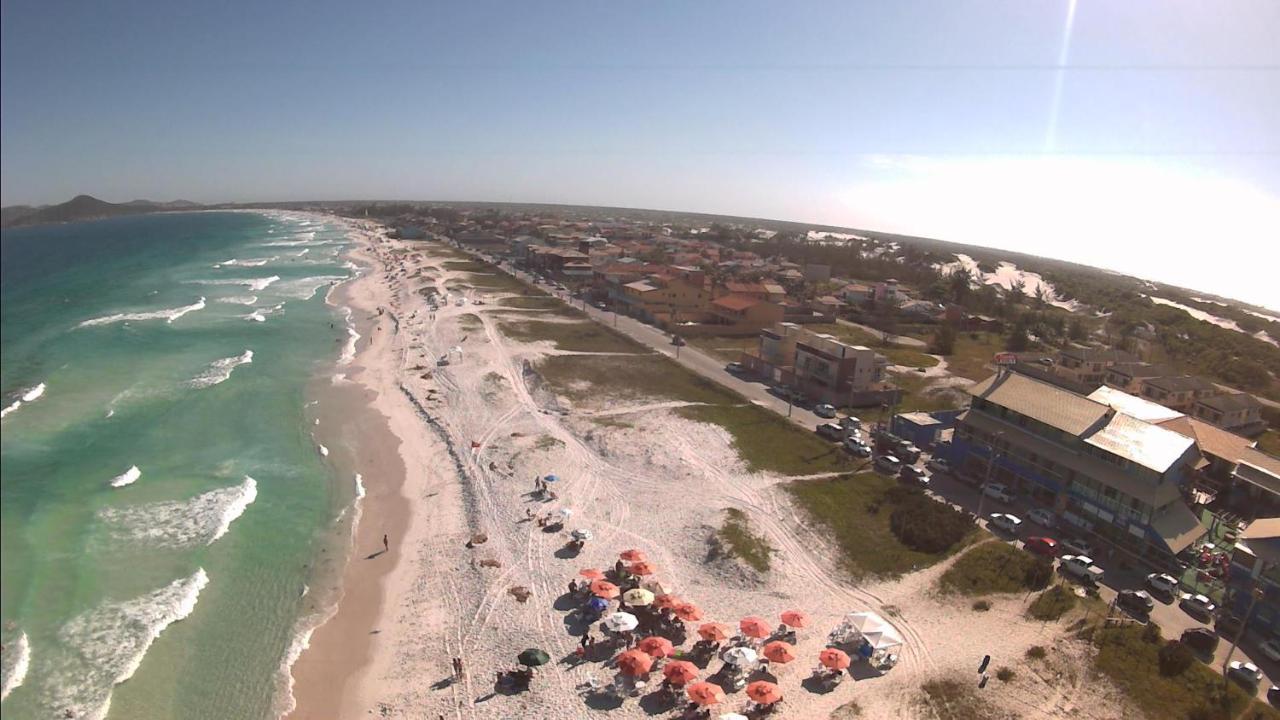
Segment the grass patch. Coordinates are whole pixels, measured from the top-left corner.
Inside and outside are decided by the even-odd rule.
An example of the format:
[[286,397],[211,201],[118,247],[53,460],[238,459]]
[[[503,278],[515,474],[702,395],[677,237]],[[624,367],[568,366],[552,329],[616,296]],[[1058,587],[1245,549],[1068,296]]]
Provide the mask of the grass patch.
[[885,501],[891,489],[898,486],[895,480],[868,472],[826,480],[792,482],[784,487],[811,516],[825,527],[826,533],[839,546],[841,566],[855,578],[870,575],[893,576],[929,566],[954,553],[957,547],[942,553],[927,553],[913,550],[898,540],[890,530],[890,518],[895,506]]
[[1003,682],[1011,682],[1017,675],[1013,669],[1006,667],[1002,667],[997,670],[996,675],[997,679]]
[[977,381],[984,379],[995,372],[989,367],[994,354],[1004,350],[1005,339],[1002,335],[991,333],[958,333],[952,355],[946,357],[949,371],[955,375]]
[[791,475],[800,475],[830,472],[846,472],[855,468],[855,461],[838,446],[802,429],[779,415],[757,406],[749,405],[702,405],[677,408],[674,412],[688,419],[719,425],[727,430],[733,437],[733,447],[752,472],[769,471]]
[[1158,665],[1159,650],[1164,644],[1158,633],[1150,633],[1144,627],[1131,625],[1097,629],[1093,638],[1099,650],[1094,660],[1096,669],[1121,688],[1146,716],[1154,720],[1173,718],[1235,718],[1245,713],[1244,717],[1280,718],[1280,713],[1254,699],[1232,682],[1223,694],[1223,679],[1214,670],[1198,662],[1194,662],[1182,672],[1169,676],[1161,675]]
[[1047,650],[1042,646],[1036,645],[1038,646],[1033,646],[1027,649],[1025,653],[1025,657],[1031,660],[1043,660],[1047,655]]
[[499,328],[506,337],[525,342],[552,340],[558,349],[569,351],[633,353],[651,354],[648,348],[613,330],[593,322],[546,322],[524,320],[522,321],[499,321]]
[[470,272],[486,272],[490,269],[489,266],[473,260],[449,260],[442,263],[443,267],[450,270]]
[[483,327],[483,324],[479,316],[471,313],[466,313],[458,317],[458,322],[460,327],[467,330],[477,330]]
[[1257,448],[1262,451],[1274,455],[1280,455],[1280,431],[1273,429],[1269,429],[1257,438]]
[[739,337],[703,336],[699,337],[687,338],[688,343],[710,355],[726,362],[735,362],[740,360],[741,354],[744,350],[756,348],[759,344],[758,336]]
[[548,434],[544,434],[539,436],[532,446],[536,450],[550,450],[564,445],[563,441]]
[[1043,559],[1005,543],[996,541],[978,545],[966,553],[944,573],[940,580],[940,584],[944,591],[968,595],[985,595],[997,593],[1013,593],[1044,587],[1052,577],[1052,566]]
[[726,520],[716,535],[727,549],[729,555],[740,559],[759,572],[767,572],[770,567],[771,554],[776,550],[761,536],[752,533],[745,513],[735,508],[726,509]]
[[538,370],[551,389],[576,402],[609,398],[679,400],[712,404],[737,404],[745,402],[743,398],[715,382],[692,372],[660,354],[629,357],[587,356],[551,356],[539,362]]
[[977,600],[972,604],[971,609],[977,612],[985,612],[990,610],[991,606],[989,601],[985,600]]
[[595,424],[605,427],[624,429],[634,428],[634,424],[626,421],[620,420],[613,416],[604,416],[602,417],[593,417],[592,420]]
[[1039,594],[1027,609],[1027,616],[1032,619],[1043,621],[1056,621],[1076,606],[1078,599],[1076,595],[1069,587],[1059,584],[1052,587]]
[[958,680],[946,679],[927,682],[922,685],[919,703],[929,711],[928,715],[939,720],[977,720],[1004,719],[1012,716],[995,708],[979,696],[975,683],[963,682]]
[[565,304],[557,299],[547,295],[522,295],[520,296],[500,298],[496,301],[497,305],[505,307],[527,309],[565,309]]

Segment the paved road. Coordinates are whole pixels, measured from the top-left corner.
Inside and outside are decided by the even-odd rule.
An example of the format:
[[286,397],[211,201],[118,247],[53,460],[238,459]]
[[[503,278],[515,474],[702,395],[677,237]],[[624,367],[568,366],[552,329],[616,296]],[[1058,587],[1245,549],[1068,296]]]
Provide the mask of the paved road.
[[[674,347],[669,334],[632,318],[599,309],[569,297],[567,293],[547,290],[574,307],[585,310],[590,317],[675,360],[687,368],[740,393],[756,404],[769,408],[810,431],[823,420],[807,410],[793,406],[769,393],[763,383],[744,380],[724,370],[723,362],[690,346]],[[934,476],[929,491],[942,499],[980,516],[982,525],[986,527],[986,518],[992,512],[1008,512],[1025,519],[1032,506],[1019,497],[1012,506],[983,498],[978,490],[951,477]],[[1158,598],[1149,619],[1161,627],[1165,639],[1175,639],[1191,627],[1212,627],[1185,613],[1176,602],[1165,602]],[[1142,589],[1147,570],[1122,571],[1109,568],[1100,592],[1103,601],[1112,602],[1121,589]],[[1246,639],[1236,650],[1231,659],[1252,661],[1264,671],[1266,678],[1260,686],[1258,695],[1264,702],[1270,678],[1280,678],[1280,664],[1269,661],[1258,650],[1255,642]],[[1022,537],[1040,535],[1056,537],[1056,531],[1033,525],[1029,520],[1024,522]],[[1231,644],[1225,637],[1220,643],[1211,667],[1219,673]],[[531,284],[532,276],[503,264],[502,268]],[[1108,559],[1098,557],[1099,564],[1108,567]],[[898,342],[909,341],[921,342],[911,338],[898,338]]]

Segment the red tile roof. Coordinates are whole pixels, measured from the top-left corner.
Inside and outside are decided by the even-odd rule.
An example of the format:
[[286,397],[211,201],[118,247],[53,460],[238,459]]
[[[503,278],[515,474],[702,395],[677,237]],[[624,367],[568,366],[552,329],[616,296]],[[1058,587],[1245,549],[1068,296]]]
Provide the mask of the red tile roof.
[[713,304],[728,310],[739,311],[747,309],[761,303],[761,301],[757,299],[740,295],[728,295],[714,300]]

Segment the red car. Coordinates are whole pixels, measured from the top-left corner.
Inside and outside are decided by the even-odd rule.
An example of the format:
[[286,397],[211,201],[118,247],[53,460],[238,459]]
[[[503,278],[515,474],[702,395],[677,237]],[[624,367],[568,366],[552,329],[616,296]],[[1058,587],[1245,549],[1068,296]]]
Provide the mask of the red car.
[[1058,544],[1056,540],[1046,537],[1030,537],[1025,541],[1024,546],[1027,551],[1037,554],[1049,557],[1054,557],[1057,553]]

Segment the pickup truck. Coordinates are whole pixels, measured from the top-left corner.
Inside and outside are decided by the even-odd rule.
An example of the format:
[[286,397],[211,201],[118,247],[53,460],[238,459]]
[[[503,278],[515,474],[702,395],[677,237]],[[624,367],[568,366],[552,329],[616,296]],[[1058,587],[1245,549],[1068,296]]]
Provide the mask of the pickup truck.
[[1091,558],[1081,555],[1066,555],[1061,558],[1059,569],[1062,573],[1083,583],[1095,585],[1101,582],[1104,575],[1104,570],[1095,564]]

